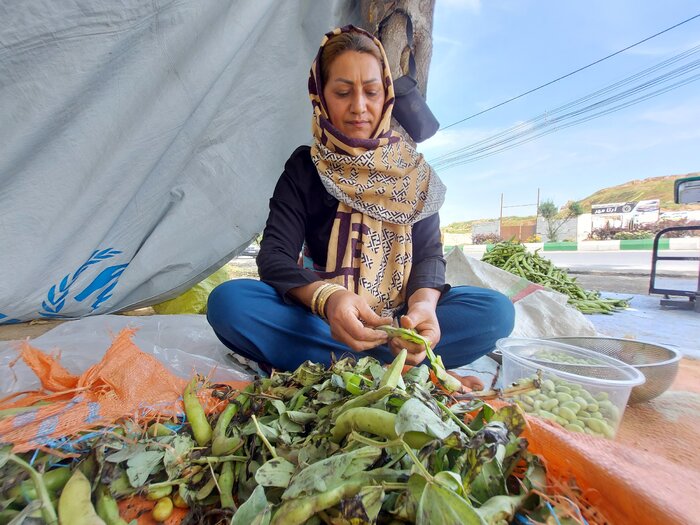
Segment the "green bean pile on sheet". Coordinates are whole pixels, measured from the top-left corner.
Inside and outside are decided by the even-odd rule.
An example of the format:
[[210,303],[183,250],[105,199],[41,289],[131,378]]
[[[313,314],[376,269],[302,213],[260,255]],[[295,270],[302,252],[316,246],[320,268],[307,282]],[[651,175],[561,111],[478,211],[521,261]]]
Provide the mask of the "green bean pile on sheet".
[[611,314],[618,310],[629,308],[629,299],[602,298],[600,292],[586,290],[576,283],[576,277],[571,278],[564,270],[557,267],[549,260],[539,255],[539,249],[532,253],[528,252],[523,244],[510,241],[502,241],[492,246],[482,257],[483,261],[518,276],[568,296],[567,303],[585,314]]
[[[174,507],[188,507],[184,523],[268,524],[277,525],[336,523],[501,524],[515,522],[518,513],[542,523],[555,511],[561,520],[572,511],[550,505],[557,499],[544,498],[544,467],[527,450],[527,442],[520,436],[525,424],[523,412],[514,404],[495,409],[480,398],[500,394],[495,392],[451,396],[430,381],[428,366],[414,367],[402,376],[406,355],[405,349],[387,369],[372,358],[338,360],[329,369],[307,362],[291,373],[274,373],[270,378],[258,379],[239,393],[223,385],[208,385],[194,379],[183,394],[186,420],[153,422],[147,430],[127,421],[83,441],[84,455],[69,465],[50,467],[42,452],[34,463],[44,475],[4,448],[0,453],[4,473],[16,482],[31,476],[11,495],[7,487],[0,487],[7,513],[31,512],[55,523],[54,504],[58,496],[58,518],[63,524],[101,523],[125,525],[114,502],[137,493],[157,502],[153,512],[163,521]],[[207,415],[199,399],[210,395],[227,404],[217,415]],[[538,378],[507,389],[507,396],[530,391],[539,386]],[[30,488],[40,503],[30,507]],[[62,483],[48,485],[52,475]]]

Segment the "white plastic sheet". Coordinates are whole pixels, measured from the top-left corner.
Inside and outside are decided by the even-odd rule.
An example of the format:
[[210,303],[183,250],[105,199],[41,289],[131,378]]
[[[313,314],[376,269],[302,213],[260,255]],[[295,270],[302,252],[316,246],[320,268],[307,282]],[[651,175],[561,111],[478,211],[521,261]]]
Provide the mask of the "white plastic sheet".
[[308,69],[324,33],[338,24],[356,23],[356,3],[349,0],[280,2],[276,0],[87,1],[26,0],[0,3],[0,305],[0,324],[39,318],[68,318],[107,313],[173,298],[214,271],[243,248],[263,228],[269,198],[286,159],[297,146],[310,140],[311,107],[307,95]]
[[[454,249],[446,255],[447,266],[446,277],[448,282],[453,285],[471,285],[495,290],[505,294],[513,301],[515,312],[515,324],[511,337],[542,338],[561,336],[575,336],[596,335],[596,330],[592,323],[579,311],[567,305],[568,298],[563,294],[547,288],[535,289],[530,282],[489,264],[467,256],[459,249]],[[528,294],[528,287],[533,291]],[[519,296],[518,291],[525,292]]]
[[[256,364],[234,354],[217,339],[203,315],[169,315],[135,316],[103,315],[64,323],[28,342],[34,347],[52,354],[60,351],[60,364],[76,376],[100,361],[111,344],[113,338],[124,328],[135,328],[134,343],[143,351],[156,357],[174,374],[188,380],[196,373],[210,377],[212,382],[252,380],[257,370],[250,368]],[[23,361],[17,359],[21,341],[0,342],[0,397],[16,392],[36,389],[41,385],[35,375]]]

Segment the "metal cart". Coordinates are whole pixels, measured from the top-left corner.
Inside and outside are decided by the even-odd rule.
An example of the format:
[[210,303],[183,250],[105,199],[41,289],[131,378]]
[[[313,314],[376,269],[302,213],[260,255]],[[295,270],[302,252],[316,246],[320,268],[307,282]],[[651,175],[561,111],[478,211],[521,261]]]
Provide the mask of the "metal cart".
[[[661,306],[688,309],[694,310],[700,314],[700,254],[693,256],[659,256],[659,242],[667,233],[675,231],[700,231],[700,226],[679,226],[664,229],[658,232],[654,239],[650,279],[649,294],[663,294],[664,297],[660,302]],[[667,260],[689,260],[698,261],[698,269],[696,291],[656,288],[657,262]],[[674,187],[674,201],[681,204],[694,203],[700,203],[700,177],[689,177],[676,180]],[[670,296],[688,297],[688,301],[670,299]]]

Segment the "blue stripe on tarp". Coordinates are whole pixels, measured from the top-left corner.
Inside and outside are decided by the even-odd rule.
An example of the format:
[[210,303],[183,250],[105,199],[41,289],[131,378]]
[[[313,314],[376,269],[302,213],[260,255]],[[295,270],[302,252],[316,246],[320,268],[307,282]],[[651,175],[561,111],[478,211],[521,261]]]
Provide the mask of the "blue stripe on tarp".
[[91,423],[99,419],[100,403],[96,402],[89,402],[88,405],[88,416],[84,422]]
[[21,323],[22,321],[18,319],[11,318],[8,316],[4,314],[0,313],[0,324],[12,324]]
[[37,433],[36,439],[40,439],[50,435],[56,430],[60,418],[56,415],[45,418],[41,423]]
[[29,411],[16,415],[13,419],[12,424],[14,428],[22,427],[30,423],[36,419],[37,409]]

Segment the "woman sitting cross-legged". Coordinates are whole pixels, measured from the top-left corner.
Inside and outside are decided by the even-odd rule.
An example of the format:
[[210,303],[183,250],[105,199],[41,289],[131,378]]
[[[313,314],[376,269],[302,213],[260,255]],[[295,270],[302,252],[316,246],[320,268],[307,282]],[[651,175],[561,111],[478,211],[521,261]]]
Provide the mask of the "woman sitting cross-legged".
[[[333,357],[370,355],[387,363],[403,348],[408,349],[408,364],[419,364],[427,357],[423,346],[387,334],[375,328],[397,319],[401,327],[414,329],[430,341],[448,369],[464,366],[492,350],[497,339],[509,335],[513,327],[514,309],[508,298],[495,291],[467,286],[451,287],[445,283],[445,264],[440,236],[438,211],[444,199],[445,187],[426,160],[389,128],[395,92],[382,44],[365,31],[348,25],[326,35],[310,71],[309,90],[313,111],[313,144],[297,148],[288,160],[270,201],[270,209],[257,262],[261,280],[234,279],[215,288],[208,301],[208,320],[221,341],[232,350],[267,367],[292,370],[306,360],[329,364]],[[469,387],[481,387],[478,379],[466,377],[463,382]]]

